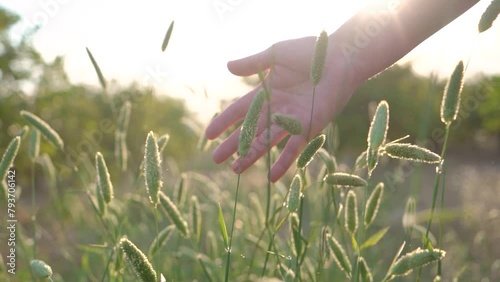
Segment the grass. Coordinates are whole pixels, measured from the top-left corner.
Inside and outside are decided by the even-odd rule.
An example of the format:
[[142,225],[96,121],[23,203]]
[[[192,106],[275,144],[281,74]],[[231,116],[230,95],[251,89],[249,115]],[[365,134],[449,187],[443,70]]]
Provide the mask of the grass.
[[[266,161],[257,163],[257,169],[247,175],[230,176],[221,173],[211,177],[191,171],[175,173],[172,162],[165,162],[162,151],[167,145],[169,134],[157,139],[152,131],[147,135],[143,164],[130,164],[126,145],[127,125],[133,113],[128,101],[116,116],[117,128],[115,158],[96,152],[96,167],[83,164],[74,169],[81,181],[81,186],[73,190],[52,206],[38,207],[35,191],[35,163],[41,159],[47,179],[54,179],[48,166],[51,156],[39,154],[40,136],[34,135],[29,139],[15,136],[1,162],[2,172],[13,162],[20,142],[32,142],[32,176],[32,233],[26,232],[24,226],[19,225],[18,272],[16,278],[0,271],[0,278],[64,281],[158,281],[159,277],[165,277],[167,281],[266,281],[272,277],[286,281],[382,281],[396,280],[403,276],[410,280],[425,281],[445,275],[441,263],[448,247],[442,235],[444,227],[441,220],[437,240],[432,228],[437,200],[441,189],[440,211],[444,212],[444,178],[447,143],[451,125],[457,115],[463,74],[463,64],[459,63],[446,89],[442,104],[446,131],[446,140],[440,155],[413,144],[399,143],[403,138],[390,142],[386,138],[389,126],[389,105],[384,101],[380,102],[367,133],[367,147],[353,167],[337,165],[334,154],[323,148],[329,137],[321,134],[312,139],[299,158],[293,180],[286,179],[271,185],[269,171],[274,150],[269,148],[269,135]],[[387,157],[437,166],[431,207],[426,226],[422,231],[416,224],[416,199],[410,198],[405,212],[394,215],[402,219],[409,236],[401,239],[386,236],[393,225],[381,211],[391,198],[384,190],[384,183],[376,181],[371,172],[384,168],[376,164]],[[238,154],[246,156],[255,137],[255,126],[264,103],[273,94],[266,87],[258,94],[244,123]],[[32,113],[21,111],[32,131],[39,132],[61,152],[64,148],[63,141],[50,125]],[[327,41],[324,31],[318,40],[311,70],[313,104],[315,87],[320,82]],[[39,242],[36,230],[45,234],[58,231],[78,234],[69,240],[60,242],[48,235],[59,251],[52,256],[46,240]],[[301,133],[292,117],[273,117],[293,133]],[[92,54],[87,50],[104,91],[106,82]],[[164,51],[172,32],[173,21],[163,44]],[[56,186],[63,185],[65,179],[55,178]],[[229,233],[224,218],[231,218]],[[47,218],[36,218],[38,214],[48,214]],[[268,129],[272,118],[268,109]],[[25,266],[31,261],[32,271]],[[24,247],[32,245],[31,253]]]

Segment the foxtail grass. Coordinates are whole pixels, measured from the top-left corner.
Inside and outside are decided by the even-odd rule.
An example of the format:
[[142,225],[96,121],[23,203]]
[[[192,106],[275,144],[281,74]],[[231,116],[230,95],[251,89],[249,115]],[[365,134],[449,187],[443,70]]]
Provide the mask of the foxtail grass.
[[22,110],[20,113],[23,118],[32,126],[38,130],[39,130],[42,135],[53,145],[57,148],[62,151],[64,150],[64,142],[56,131],[48,124],[43,120],[37,116],[27,111]]

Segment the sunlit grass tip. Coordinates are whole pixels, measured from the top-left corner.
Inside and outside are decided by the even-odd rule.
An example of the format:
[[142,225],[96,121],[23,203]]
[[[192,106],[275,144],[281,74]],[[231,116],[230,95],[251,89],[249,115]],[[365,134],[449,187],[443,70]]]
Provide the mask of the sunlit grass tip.
[[155,206],[157,205],[159,199],[158,195],[162,186],[161,166],[161,162],[158,149],[158,145],[156,139],[152,131],[148,133],[145,147],[144,166],[145,182],[146,188],[148,192],[151,203]]
[[240,133],[239,140],[238,154],[243,157],[247,155],[250,148],[255,137],[257,129],[257,124],[264,101],[265,90],[261,89],[256,95],[253,100],[251,104],[241,127]]
[[445,88],[442,100],[441,109],[441,118],[442,122],[448,125],[456,119],[458,114],[460,103],[460,98],[463,85],[464,67],[463,61],[460,61],[457,65],[448,82]]
[[180,212],[178,208],[167,195],[160,191],[159,193],[160,203],[169,218],[172,222],[174,224],[184,237],[189,237],[189,231],[187,222],[185,221]]
[[312,160],[317,151],[322,147],[326,139],[326,135],[322,134],[316,137],[310,141],[302,152],[297,160],[297,167],[298,169],[302,169],[306,167]]
[[31,260],[30,264],[31,270],[32,268],[33,273],[37,278],[46,279],[52,276],[53,273],[51,268],[48,264],[41,260],[38,260],[34,259],[36,260]]
[[20,114],[29,124],[39,130],[42,135],[51,143],[57,148],[62,151],[64,148],[64,143],[59,135],[52,127],[39,117],[27,111],[21,110]]
[[98,189],[106,203],[108,203],[113,199],[114,195],[113,187],[106,163],[101,153],[97,152],[95,156],[95,162],[97,178]]
[[143,282],[157,282],[157,276],[155,271],[150,263],[147,258],[141,250],[134,245],[131,241],[126,238],[123,238],[119,241],[119,245],[133,269],[138,278]]

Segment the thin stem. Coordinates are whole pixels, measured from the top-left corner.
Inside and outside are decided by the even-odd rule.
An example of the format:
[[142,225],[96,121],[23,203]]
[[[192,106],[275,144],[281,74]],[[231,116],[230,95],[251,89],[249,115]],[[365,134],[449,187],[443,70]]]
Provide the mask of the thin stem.
[[[444,163],[442,168],[443,178],[441,192],[441,196],[440,211],[442,215],[444,204],[445,187],[446,187],[445,183],[446,177],[445,179],[445,174]],[[439,229],[438,248],[442,250],[442,242],[443,226],[442,219],[440,215]],[[442,276],[442,267],[441,260],[439,260],[438,263],[438,271],[437,275]]]
[[427,225],[426,234],[426,240],[428,240],[428,236],[434,213],[435,207],[438,191],[440,178],[441,174],[441,170],[444,164],[444,162],[447,146],[450,129],[449,125],[446,126],[445,139],[444,144],[442,149],[441,156],[442,161],[439,167],[438,166],[438,171],[436,174],[433,193],[431,211],[430,217]]
[[32,217],[31,217],[33,225],[33,257],[35,260],[36,256],[36,246],[37,238],[36,240],[37,235],[36,220],[36,213],[37,215],[36,208],[36,201],[35,182],[36,184],[35,177],[35,164],[34,159],[31,163],[31,182],[32,206]]
[[235,221],[238,198],[240,184],[240,180],[241,176],[242,175],[238,174],[236,191],[234,204],[232,221],[228,247],[227,254],[226,266],[225,275],[225,282],[229,281],[229,275],[230,259],[232,250],[232,244]]
[[310,117],[307,136],[306,138],[308,142],[310,138],[311,129],[312,125],[313,114],[314,110],[315,98],[315,91],[316,87],[314,86],[313,85],[312,101],[311,106]]
[[[158,211],[157,206],[154,206],[154,214],[156,229],[156,236],[158,239],[159,235],[159,228]],[[160,277],[159,264],[160,266],[159,256],[156,256],[155,262],[156,266],[155,266],[157,274],[157,277]],[[156,240],[156,249],[159,250],[160,248],[159,240]]]

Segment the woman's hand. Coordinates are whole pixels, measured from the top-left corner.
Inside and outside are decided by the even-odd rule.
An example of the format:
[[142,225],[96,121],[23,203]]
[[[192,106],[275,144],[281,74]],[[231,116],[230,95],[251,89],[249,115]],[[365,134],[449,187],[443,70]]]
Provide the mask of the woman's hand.
[[[322,80],[316,87],[314,107],[312,109],[313,87],[310,77],[310,68],[317,37],[306,37],[298,39],[290,40],[277,43],[268,49],[255,55],[228,63],[228,69],[235,75],[246,76],[270,69],[264,81],[271,94],[270,105],[264,103],[258,125],[257,134],[247,156],[236,159],[232,164],[232,168],[235,173],[242,173],[267,152],[267,135],[266,130],[267,110],[269,105],[271,113],[283,113],[293,116],[301,122],[303,129],[303,134],[291,136],[279,158],[271,169],[271,181],[275,182],[283,176],[307,144],[308,140],[320,133],[343,107],[350,97],[355,87],[354,71],[349,67],[346,59],[334,41],[330,42]],[[237,100],[211,121],[206,130],[207,139],[215,139],[232,125],[244,118],[253,99],[262,86],[261,84]],[[223,163],[238,150],[240,128],[235,131],[214,150],[213,158],[216,163]],[[272,123],[270,129],[271,148],[287,137],[287,132]]]

